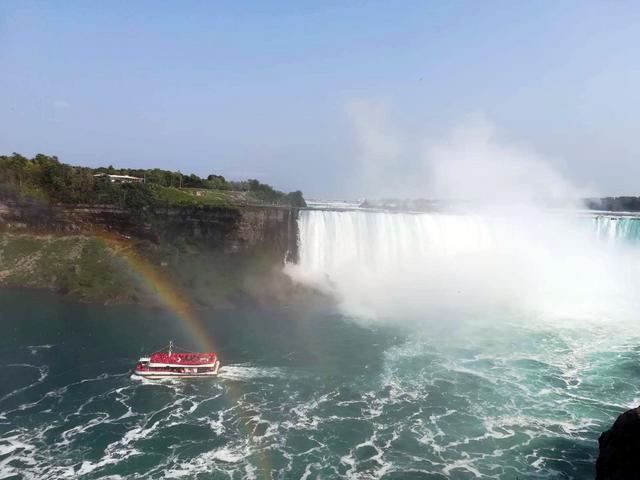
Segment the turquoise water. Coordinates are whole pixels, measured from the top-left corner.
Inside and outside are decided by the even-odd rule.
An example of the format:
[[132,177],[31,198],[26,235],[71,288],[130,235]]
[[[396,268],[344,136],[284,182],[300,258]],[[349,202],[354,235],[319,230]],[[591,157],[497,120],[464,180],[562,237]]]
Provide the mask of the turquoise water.
[[206,314],[208,328],[217,341],[224,366],[218,381],[156,382],[131,379],[130,370],[140,353],[165,344],[170,338],[187,347],[193,346],[186,330],[169,314],[151,310],[66,303],[50,295],[18,292],[0,292],[0,478],[296,478],[419,479],[454,478],[593,478],[598,436],[625,409],[636,403],[639,396],[640,342],[633,328],[612,327],[611,323],[548,325],[531,318],[478,318],[421,324],[419,328],[360,324],[333,311],[300,314],[293,311],[230,311]]
[[611,215],[598,215],[593,221],[597,236],[602,239],[607,239],[615,241],[622,240],[632,244],[640,241],[640,218],[636,217],[623,217]]

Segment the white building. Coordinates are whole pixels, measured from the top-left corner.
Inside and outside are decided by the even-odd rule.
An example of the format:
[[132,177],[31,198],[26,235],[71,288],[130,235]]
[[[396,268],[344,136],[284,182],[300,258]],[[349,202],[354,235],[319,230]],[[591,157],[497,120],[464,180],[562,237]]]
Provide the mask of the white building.
[[112,183],[142,183],[143,179],[139,177],[132,176],[126,175],[120,175],[103,173],[94,174],[94,177],[103,178],[108,179]]

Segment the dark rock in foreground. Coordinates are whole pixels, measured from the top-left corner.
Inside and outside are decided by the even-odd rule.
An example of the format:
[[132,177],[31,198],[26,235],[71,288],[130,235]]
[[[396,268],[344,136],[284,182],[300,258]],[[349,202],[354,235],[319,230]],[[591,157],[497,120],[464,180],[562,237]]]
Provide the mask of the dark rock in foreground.
[[640,407],[627,411],[619,416],[611,428],[599,437],[599,454],[596,465],[596,480],[617,480],[636,479],[640,478]]

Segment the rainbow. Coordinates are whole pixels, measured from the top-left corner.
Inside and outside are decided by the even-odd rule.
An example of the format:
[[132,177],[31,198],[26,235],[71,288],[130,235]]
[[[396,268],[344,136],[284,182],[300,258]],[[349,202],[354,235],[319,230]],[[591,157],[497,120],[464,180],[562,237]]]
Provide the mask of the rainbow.
[[174,285],[170,281],[164,273],[147,259],[138,253],[126,238],[110,232],[100,230],[93,232],[95,236],[101,240],[118,255],[120,259],[124,260],[136,276],[160,301],[165,307],[176,315],[191,335],[199,350],[209,352],[217,351],[215,343],[201,320],[188,300],[188,296]]
[[[104,230],[97,230],[93,232],[94,236],[101,240],[111,249],[127,264],[138,279],[142,281],[150,291],[154,292],[163,305],[177,316],[191,336],[200,351],[217,352],[216,345],[201,319],[188,300],[188,296],[174,285],[160,269],[137,252],[135,248],[127,238]],[[253,443],[253,432],[248,429],[254,412],[249,413],[242,405],[241,401],[243,394],[238,384],[232,382],[226,383],[228,396],[232,402],[237,405],[241,420],[239,424],[243,429],[249,444]],[[272,466],[270,458],[265,451],[257,450],[259,471],[255,472],[260,478],[271,478]]]

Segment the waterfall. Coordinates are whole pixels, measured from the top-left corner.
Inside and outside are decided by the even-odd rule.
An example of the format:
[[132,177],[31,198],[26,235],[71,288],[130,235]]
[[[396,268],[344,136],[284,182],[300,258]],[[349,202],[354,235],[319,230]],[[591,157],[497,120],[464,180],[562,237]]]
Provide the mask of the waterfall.
[[640,259],[637,248],[623,248],[617,239],[640,240],[640,219],[599,216],[591,220],[580,216],[531,212],[503,215],[471,215],[355,211],[307,210],[299,213],[299,262],[287,268],[295,279],[310,283],[335,295],[345,310],[366,317],[394,316],[399,311],[406,315],[423,317],[454,313],[473,314],[507,308],[552,312],[556,315],[576,316],[578,310],[599,316],[638,297],[632,278],[640,273]]
[[395,268],[435,254],[443,256],[477,251],[491,246],[493,242],[491,232],[481,218],[474,216],[368,212],[362,211],[303,211],[300,216],[299,237],[300,266],[308,270],[330,272],[344,264],[354,262],[378,270]]
[[613,241],[624,240],[630,242],[635,242],[640,241],[640,218],[638,217],[597,215],[593,220],[596,233],[598,238]]

